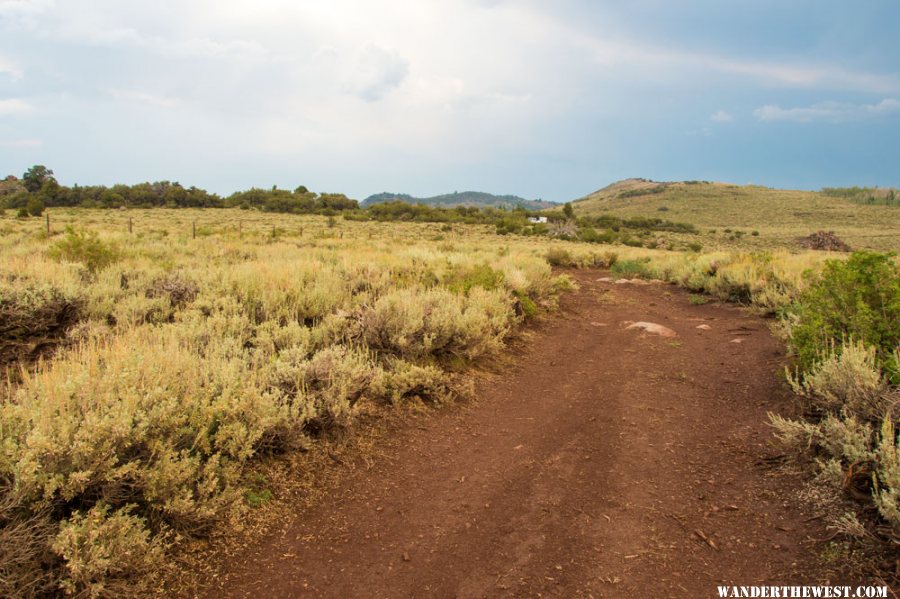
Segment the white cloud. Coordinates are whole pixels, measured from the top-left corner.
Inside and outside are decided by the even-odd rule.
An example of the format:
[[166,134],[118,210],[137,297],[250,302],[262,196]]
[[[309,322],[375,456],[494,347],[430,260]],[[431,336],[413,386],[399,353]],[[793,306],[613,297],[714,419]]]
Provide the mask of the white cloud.
[[833,65],[776,63],[741,59],[709,52],[705,53],[685,51],[674,48],[661,48],[642,42],[626,39],[619,40],[595,37],[591,35],[578,34],[573,36],[583,46],[590,49],[596,62],[607,67],[632,65],[657,73],[692,71],[749,77],[759,82],[791,87],[884,93],[895,93],[900,91],[900,76],[851,71]]
[[735,119],[731,114],[724,110],[719,110],[710,116],[710,120],[720,123],[731,122]]
[[0,116],[10,116],[26,114],[32,112],[34,108],[30,103],[18,98],[10,98],[8,99],[0,99]]
[[756,109],[753,114],[761,121],[780,121],[805,122],[822,121],[836,123],[881,117],[900,113],[900,100],[892,98],[886,98],[876,104],[854,104],[835,102],[824,102],[805,107],[783,108],[777,105],[766,105]]
[[24,72],[18,65],[11,61],[0,56],[0,74],[4,74],[15,81],[20,79],[24,76]]
[[160,95],[135,90],[125,89],[110,89],[106,91],[112,98],[118,101],[138,103],[167,108],[172,108],[180,104],[177,99]]
[[350,89],[366,101],[376,101],[382,99],[388,92],[402,84],[409,72],[409,62],[398,54],[370,44],[361,52],[349,84]]

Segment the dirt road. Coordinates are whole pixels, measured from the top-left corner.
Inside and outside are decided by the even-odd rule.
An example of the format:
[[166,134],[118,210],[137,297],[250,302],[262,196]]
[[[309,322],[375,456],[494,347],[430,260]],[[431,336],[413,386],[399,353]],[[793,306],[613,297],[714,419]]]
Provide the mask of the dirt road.
[[[349,475],[327,500],[299,515],[297,521],[233,559],[210,596],[222,597],[714,597],[716,584],[816,583],[811,537],[823,537],[822,525],[788,499],[793,481],[773,474],[765,459],[775,454],[765,413],[783,408],[790,397],[779,375],[784,354],[763,321],[729,305],[692,305],[684,292],[663,284],[637,285],[599,281],[600,272],[574,272],[582,289],[563,298],[560,313],[537,327],[529,341],[517,343],[520,356],[502,375],[480,382],[476,403],[439,412],[399,432],[387,458]],[[678,336],[671,339],[625,327],[628,321],[647,321],[671,328]]]

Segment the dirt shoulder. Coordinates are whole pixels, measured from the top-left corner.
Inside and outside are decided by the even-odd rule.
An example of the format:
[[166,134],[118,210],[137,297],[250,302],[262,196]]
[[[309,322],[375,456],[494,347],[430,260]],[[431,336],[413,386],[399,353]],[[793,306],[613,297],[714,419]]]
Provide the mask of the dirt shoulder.
[[[500,374],[477,381],[477,401],[460,408],[440,411],[400,427],[371,466],[353,470],[312,507],[304,508],[275,532],[231,556],[207,595],[234,597],[713,597],[717,584],[816,584],[829,578],[815,556],[826,533],[820,520],[792,499],[800,482],[774,472],[768,461],[776,453],[765,413],[785,410],[791,398],[782,378],[783,350],[763,320],[730,305],[691,305],[685,293],[666,284],[616,285],[595,271],[574,272],[581,289],[562,298],[560,313],[538,326],[526,343],[517,343],[515,361]],[[637,320],[672,328],[678,337],[668,338],[625,326]]]

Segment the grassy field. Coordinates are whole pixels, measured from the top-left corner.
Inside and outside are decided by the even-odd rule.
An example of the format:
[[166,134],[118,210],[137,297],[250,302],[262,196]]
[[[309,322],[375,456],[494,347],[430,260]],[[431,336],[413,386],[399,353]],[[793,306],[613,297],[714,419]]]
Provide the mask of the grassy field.
[[493,226],[362,222],[231,209],[131,210],[51,209],[49,235],[43,218],[0,217],[0,357],[8,378],[0,397],[0,595],[30,596],[61,587],[70,593],[100,596],[134,594],[165,563],[172,545],[210,534],[228,516],[258,507],[279,491],[258,482],[260,465],[276,456],[311,448],[334,434],[351,431],[359,415],[381,408],[440,404],[468,394],[465,371],[498,351],[523,321],[553,309],[557,295],[571,284],[551,266],[610,266],[618,277],[661,278],[688,288],[774,312],[789,304],[810,282],[802,273],[817,270],[831,254],[820,252],[678,252],[495,234]]
[[264,502],[273,491],[246,483],[260,459],[306,447],[352,426],[357,416],[375,406],[442,403],[468,391],[459,374],[471,363],[497,352],[519,322],[551,307],[567,280],[553,275],[538,246],[510,242],[476,227],[457,232],[433,225],[359,223],[231,210],[73,211],[50,210],[51,234],[44,219],[0,219],[0,357],[9,368],[0,406],[0,596],[25,596],[61,586],[70,592],[112,596],[137,592],[136,583],[159,571],[170,542],[205,535],[226,516]]
[[593,216],[607,214],[625,217],[655,217],[696,225],[700,231],[697,241],[709,248],[745,249],[770,248],[798,248],[797,239],[819,230],[833,231],[854,249],[900,250],[900,208],[894,206],[858,204],[847,198],[834,197],[818,192],[779,190],[758,186],[740,186],[720,183],[688,182],[662,184],[639,180],[626,180],[600,190],[572,203],[576,214]]

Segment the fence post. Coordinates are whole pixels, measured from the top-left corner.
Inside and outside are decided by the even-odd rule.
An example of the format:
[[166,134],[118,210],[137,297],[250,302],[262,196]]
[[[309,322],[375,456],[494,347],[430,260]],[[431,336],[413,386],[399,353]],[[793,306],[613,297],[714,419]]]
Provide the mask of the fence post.
[[195,239],[196,239],[196,220],[192,222],[192,238]]
[[132,217],[129,217],[128,226],[128,232],[131,234],[133,231],[133,226]]
[[50,217],[49,213],[50,212],[46,213],[46,232],[48,236],[49,236],[51,232],[50,223]]

